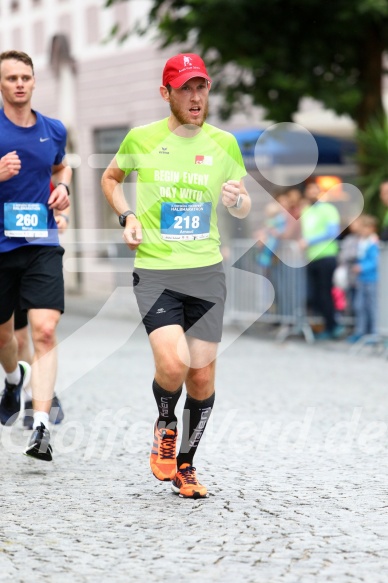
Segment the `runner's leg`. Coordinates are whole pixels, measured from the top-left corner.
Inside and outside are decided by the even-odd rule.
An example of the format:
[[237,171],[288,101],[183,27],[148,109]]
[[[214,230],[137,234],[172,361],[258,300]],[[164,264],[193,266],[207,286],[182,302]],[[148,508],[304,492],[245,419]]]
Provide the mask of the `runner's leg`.
[[149,336],[155,363],[155,377],[153,383],[153,391],[159,413],[154,429],[154,440],[150,458],[150,465],[153,473],[158,480],[168,481],[174,478],[176,471],[176,446],[177,436],[175,408],[182,391],[182,387],[188,368],[180,359],[177,352],[179,341],[184,340],[184,332],[180,325],[168,325],[154,330]]
[[48,415],[50,411],[57,371],[57,345],[55,332],[60,316],[59,310],[43,309],[29,309],[28,316],[31,327],[31,332],[34,349],[34,353],[32,371],[32,387],[34,410],[36,412],[44,412]]

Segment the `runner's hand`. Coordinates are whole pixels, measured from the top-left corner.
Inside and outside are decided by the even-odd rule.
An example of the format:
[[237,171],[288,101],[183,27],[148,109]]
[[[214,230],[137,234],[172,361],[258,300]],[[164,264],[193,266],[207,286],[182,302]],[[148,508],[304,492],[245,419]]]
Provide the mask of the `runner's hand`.
[[70,206],[70,202],[67,190],[65,186],[60,183],[52,192],[48,200],[48,204],[50,209],[56,209],[60,211],[64,210]]
[[230,180],[222,185],[222,189],[221,193],[222,197],[222,204],[227,208],[232,207],[236,204],[239,194],[241,194],[241,188],[240,181]]
[[129,215],[126,220],[126,226],[124,231],[123,238],[126,243],[131,250],[136,250],[142,241],[142,227],[140,221],[133,215]]
[[66,230],[68,226],[68,220],[66,220],[65,216],[60,214],[54,217],[57,225],[59,234],[63,234]]
[[0,182],[6,181],[18,174],[21,168],[21,162],[19,157],[16,151],[12,151],[4,155],[0,160]]

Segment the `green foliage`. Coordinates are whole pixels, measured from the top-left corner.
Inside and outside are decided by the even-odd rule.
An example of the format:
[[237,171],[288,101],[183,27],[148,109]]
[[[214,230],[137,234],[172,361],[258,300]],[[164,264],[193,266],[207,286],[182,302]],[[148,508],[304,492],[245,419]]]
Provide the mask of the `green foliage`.
[[[130,35],[130,31],[126,31],[122,33],[120,29],[120,24],[116,23],[111,27],[111,28],[106,38],[102,40],[102,44],[107,44],[113,40],[116,40],[118,44],[121,44],[125,42]],[[116,0],[111,0],[112,3]]]
[[382,217],[382,209],[379,197],[379,187],[382,182],[388,180],[388,118],[379,118],[371,119],[364,130],[359,130],[356,135],[359,146],[358,161],[362,170],[362,174],[359,178],[359,185],[364,193],[366,211],[378,216]]
[[114,4],[121,2],[128,1],[126,0],[106,0],[105,3],[105,7],[109,7],[113,5]]
[[[374,72],[375,77],[371,81],[370,72],[379,62],[383,50],[388,47],[388,0],[338,0],[334,3],[317,0],[153,0],[148,23],[157,25],[161,47],[178,43],[186,49],[200,52],[205,59],[214,78],[214,87],[226,97],[222,112],[225,118],[241,106],[241,96],[249,94],[254,104],[265,107],[267,118],[277,121],[291,120],[302,96],[310,96],[319,100],[339,114],[348,114],[362,126],[370,113],[382,110],[378,70]],[[107,5],[124,0],[106,0]]]

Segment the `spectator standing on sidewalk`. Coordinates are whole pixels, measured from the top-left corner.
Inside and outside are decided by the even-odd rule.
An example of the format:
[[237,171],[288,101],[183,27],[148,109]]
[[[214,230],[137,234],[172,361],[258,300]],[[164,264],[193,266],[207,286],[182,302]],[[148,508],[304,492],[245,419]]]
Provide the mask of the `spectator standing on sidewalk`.
[[355,308],[355,316],[356,320],[354,334],[347,339],[349,343],[354,343],[361,339],[364,335],[376,335],[377,331],[377,296],[378,266],[380,250],[379,247],[379,240],[377,236],[377,220],[374,216],[368,215],[361,215],[359,218],[359,229],[360,237],[358,245],[358,257],[357,262],[352,269],[357,277],[356,283]]
[[264,210],[265,219],[263,227],[258,232],[256,236],[258,240],[257,245],[259,249],[256,258],[257,263],[264,268],[268,268],[278,261],[276,256],[276,252],[280,241],[287,228],[287,212],[288,200],[286,194],[280,193],[274,197],[274,201],[267,204]]
[[297,187],[293,186],[285,190],[284,193],[287,198],[287,203],[285,207],[288,213],[288,218],[286,230],[283,235],[283,238],[287,240],[294,240],[299,241],[302,235],[301,230],[301,225],[300,220],[303,208],[304,208],[304,201],[301,190]]
[[292,316],[292,303],[289,299],[294,297],[292,286],[294,279],[289,275],[292,268],[282,261],[286,252],[286,262],[290,257],[289,241],[296,232],[295,227],[297,224],[289,212],[289,204],[288,191],[284,191],[274,196],[275,200],[267,204],[265,208],[265,221],[263,227],[257,234],[258,244],[259,250],[256,256],[256,261],[262,270],[263,275],[265,275],[273,285],[275,292],[275,301],[277,313],[283,316]]
[[316,339],[321,340],[340,338],[344,331],[343,327],[336,324],[335,309],[332,293],[333,276],[337,263],[337,258],[339,247],[336,239],[340,232],[340,216],[335,206],[329,203],[320,201],[321,192],[319,187],[315,182],[311,182],[306,185],[304,195],[308,205],[303,210],[301,215],[302,235],[300,242],[301,248],[305,250],[307,258],[308,300],[313,309],[323,317],[325,327],[323,331],[316,335]]
[[353,269],[354,265],[357,263],[358,255],[358,248],[360,237],[359,232],[360,222],[358,216],[349,226],[349,233],[341,240],[341,246],[338,258],[338,265],[337,270],[341,271],[340,275],[344,280],[342,286],[346,294],[346,300],[347,306],[346,310],[348,315],[354,315],[354,307],[356,288],[357,275]]

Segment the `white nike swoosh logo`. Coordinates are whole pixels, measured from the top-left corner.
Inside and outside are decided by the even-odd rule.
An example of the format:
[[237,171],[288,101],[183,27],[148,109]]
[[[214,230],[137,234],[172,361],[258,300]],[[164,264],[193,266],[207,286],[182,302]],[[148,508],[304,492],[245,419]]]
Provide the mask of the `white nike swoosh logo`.
[[50,139],[49,137],[47,138],[40,138],[40,142],[44,142]]

